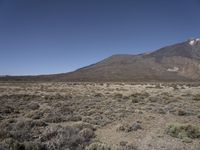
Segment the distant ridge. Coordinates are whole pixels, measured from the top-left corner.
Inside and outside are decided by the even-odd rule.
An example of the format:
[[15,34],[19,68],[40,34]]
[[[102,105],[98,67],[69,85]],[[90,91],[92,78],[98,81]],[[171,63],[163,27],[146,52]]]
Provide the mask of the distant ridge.
[[133,55],[121,54],[111,56],[101,61],[88,66],[84,67],[72,72],[67,73],[50,75],[36,76],[10,77],[1,77],[0,81],[62,81],[122,81],[199,81],[200,77],[200,38],[190,38],[190,39],[181,43],[176,44],[164,47],[158,50],[154,51],[150,53],[146,53],[137,55]]

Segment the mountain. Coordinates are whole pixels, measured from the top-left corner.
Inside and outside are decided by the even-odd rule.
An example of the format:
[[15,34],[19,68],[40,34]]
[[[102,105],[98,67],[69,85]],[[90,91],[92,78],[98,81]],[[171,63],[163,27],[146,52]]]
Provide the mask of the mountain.
[[39,76],[21,77],[5,77],[4,79],[27,80],[60,81],[196,81],[200,79],[200,39],[196,38],[197,39],[190,39],[184,42],[165,47],[150,53],[146,53],[137,55],[127,55],[123,54],[121,55],[114,55],[99,62],[83,68],[81,68],[73,72],[60,74]]

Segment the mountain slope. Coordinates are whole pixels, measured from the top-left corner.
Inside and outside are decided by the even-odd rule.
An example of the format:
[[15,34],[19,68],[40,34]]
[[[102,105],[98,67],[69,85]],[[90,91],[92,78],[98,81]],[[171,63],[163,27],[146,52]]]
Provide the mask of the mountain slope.
[[[22,80],[32,80],[55,81],[195,81],[200,79],[200,39],[190,39],[188,41],[165,47],[153,52],[148,54],[132,55],[114,55],[101,61],[97,63],[77,70],[73,72],[53,75],[40,76],[24,77],[15,77],[15,79]],[[9,77],[6,78],[9,80]]]
[[115,55],[108,58],[100,62],[90,66],[79,69],[74,72],[66,74],[62,79],[75,81],[77,80],[80,81],[143,81],[150,80],[154,81],[158,80],[171,81],[178,80],[176,81],[193,80],[198,80],[200,76],[200,43],[199,39],[193,39],[185,42],[162,48],[149,54],[133,55]]

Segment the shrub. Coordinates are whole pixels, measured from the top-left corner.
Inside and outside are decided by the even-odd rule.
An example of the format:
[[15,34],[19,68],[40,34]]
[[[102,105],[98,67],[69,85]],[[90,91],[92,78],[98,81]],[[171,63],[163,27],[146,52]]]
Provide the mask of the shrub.
[[36,133],[38,127],[39,128],[44,127],[48,125],[44,122],[37,120],[39,121],[20,121],[12,123],[9,122],[9,120],[5,120],[5,121],[1,123],[0,128],[1,128],[0,135],[0,139],[4,139],[11,138],[20,142],[22,142],[32,140],[34,139],[33,134]]
[[173,87],[174,90],[179,90],[179,86],[176,84],[172,84],[171,87]]
[[39,108],[41,106],[37,103],[33,102],[29,104],[28,105],[27,107],[32,110],[35,110]]
[[129,96],[134,97],[135,97],[139,98],[144,99],[150,96],[150,94],[145,92],[146,93],[135,93]]
[[28,142],[26,142],[22,143],[16,142],[11,145],[9,145],[12,150],[47,150],[46,146],[40,143]]
[[93,127],[94,126],[88,123],[79,122],[81,123],[76,123],[73,125],[74,127],[80,129],[78,130],[83,130],[84,128],[88,128],[92,130],[95,130],[95,128]]
[[66,117],[65,119],[61,114],[53,113],[49,113],[44,119],[45,122],[52,123],[56,123],[65,122],[66,121]]
[[97,93],[93,96],[96,97],[103,97],[103,94],[101,93]]
[[187,112],[181,109],[180,108],[177,112],[178,115],[180,116],[184,116],[188,114]]
[[134,98],[133,100],[132,98],[132,103],[138,103],[139,101],[139,99],[138,98]]
[[72,116],[68,119],[71,121],[78,122],[76,121],[81,121],[82,119],[83,118],[79,115],[76,115]]
[[44,133],[41,138],[41,142],[44,142],[46,145],[48,150],[49,149],[58,149],[62,150],[67,149],[75,149],[81,146],[83,142],[83,140],[78,134],[79,130],[78,130],[75,128],[68,126],[69,127],[56,126],[54,127],[50,127],[45,130]]
[[47,150],[46,146],[40,142],[32,142],[28,141],[20,142],[17,140],[10,138],[5,139],[3,142],[0,143],[0,149],[3,150],[8,150],[6,149],[13,150]]
[[200,138],[200,131],[199,127],[193,126],[194,125],[185,124],[173,123],[175,124],[171,124],[168,126],[166,131],[170,136],[182,139],[185,138],[189,138],[193,139],[196,138]]
[[160,98],[158,97],[150,97],[149,100],[151,102],[156,102],[160,101]]
[[138,150],[138,147],[137,146],[132,144],[128,144],[128,145],[123,146],[125,145],[122,146],[122,145],[116,149],[119,150]]
[[26,116],[29,118],[36,119],[41,119],[43,116],[43,112],[37,111],[33,111],[29,112]]
[[14,112],[14,108],[10,106],[4,106],[4,107],[0,109],[0,113],[5,114],[9,114]]
[[103,143],[96,142],[91,144],[85,149],[88,150],[111,150],[111,149],[108,145]]
[[116,99],[121,98],[119,99],[123,98],[123,94],[118,93],[114,95],[115,100]]
[[86,128],[82,130],[79,132],[80,137],[82,137],[85,141],[89,141],[90,139],[94,137],[95,133],[94,135],[94,131],[89,128]]
[[120,146],[126,146],[128,142],[126,141],[121,141],[120,144]]
[[4,117],[0,115],[0,121],[5,119],[4,118]]
[[163,88],[160,84],[156,84],[155,87],[157,89],[163,89]]
[[195,95],[193,96],[193,100],[198,101],[200,101],[200,94]]
[[118,131],[128,132],[135,131],[142,129],[142,128],[139,122],[136,122],[131,125],[127,124],[124,124],[118,127],[117,130]]
[[159,108],[158,110],[157,108],[157,112],[160,114],[166,114],[166,112],[163,108]]
[[48,150],[49,149],[53,149],[66,150],[66,149],[75,150],[84,149],[88,143],[90,143],[91,138],[95,137],[94,136],[94,133],[92,129],[88,128],[84,128],[86,127],[80,125],[79,127],[77,126],[68,126],[64,127],[60,126],[54,126],[46,128],[46,129],[40,139],[41,141],[42,142],[46,144]]

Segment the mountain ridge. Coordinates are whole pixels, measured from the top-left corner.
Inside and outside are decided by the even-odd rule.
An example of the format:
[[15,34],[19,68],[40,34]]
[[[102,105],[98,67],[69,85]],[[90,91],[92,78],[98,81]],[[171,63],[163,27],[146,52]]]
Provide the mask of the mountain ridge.
[[183,42],[171,45],[164,47],[152,52],[148,53],[144,53],[135,55],[131,54],[116,54],[102,60],[96,63],[83,67],[71,72],[59,74],[49,75],[30,76],[18,77],[1,77],[0,80],[7,79],[27,80],[31,80],[36,81],[36,80],[47,81],[198,81],[200,78],[200,38],[194,38]]

